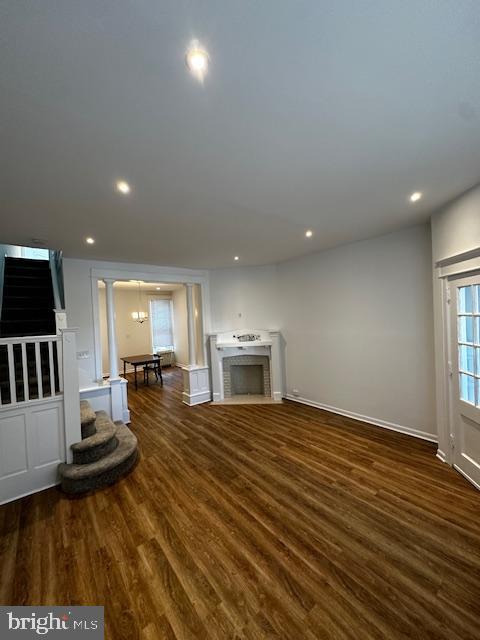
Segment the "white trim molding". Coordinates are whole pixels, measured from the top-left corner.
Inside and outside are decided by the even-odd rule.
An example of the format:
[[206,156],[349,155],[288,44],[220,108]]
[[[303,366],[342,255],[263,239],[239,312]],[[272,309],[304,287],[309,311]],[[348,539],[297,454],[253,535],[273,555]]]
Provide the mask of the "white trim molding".
[[436,457],[442,462],[447,464],[447,460],[444,452],[439,448],[438,448],[436,453]]
[[182,396],[183,403],[192,406],[211,401],[210,379],[208,366],[190,365],[182,367],[184,388]]
[[436,416],[439,448],[437,454],[438,458],[453,467],[453,453],[450,436],[454,428],[452,380],[450,374],[450,364],[453,357],[451,341],[450,296],[450,282],[461,277],[466,277],[480,270],[480,246],[464,252],[437,260],[434,264],[433,275],[434,297],[435,347],[436,387]]
[[287,394],[285,397],[286,399],[322,410],[337,414],[375,426],[401,433],[431,442],[437,443],[437,436],[428,432],[378,419],[342,409],[314,401],[309,400],[305,398]]
[[473,479],[463,470],[456,465],[455,464],[451,466],[457,471],[474,486],[475,486],[476,489],[480,490],[480,484]]

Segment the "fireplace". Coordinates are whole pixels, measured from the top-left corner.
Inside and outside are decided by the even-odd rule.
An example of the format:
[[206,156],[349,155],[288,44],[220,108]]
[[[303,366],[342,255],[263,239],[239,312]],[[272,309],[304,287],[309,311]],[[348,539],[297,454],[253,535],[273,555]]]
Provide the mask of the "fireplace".
[[210,348],[213,398],[214,402],[230,403],[255,402],[273,402],[282,400],[282,375],[280,351],[280,332],[260,330],[261,331],[241,331],[210,335]]
[[223,358],[223,378],[224,398],[229,398],[238,395],[257,395],[271,397],[270,370],[270,362],[268,356],[256,355],[237,355]]

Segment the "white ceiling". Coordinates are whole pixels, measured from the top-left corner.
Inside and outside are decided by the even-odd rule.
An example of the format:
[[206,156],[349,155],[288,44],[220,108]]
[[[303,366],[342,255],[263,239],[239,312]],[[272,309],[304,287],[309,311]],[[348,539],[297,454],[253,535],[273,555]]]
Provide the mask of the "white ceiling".
[[[233,255],[240,255],[239,265],[268,263],[386,232],[427,218],[431,210],[480,180],[480,14],[478,0],[244,0],[235,3],[222,0],[43,0],[36,2],[17,0],[0,4],[0,242],[29,245],[33,236],[64,250],[65,256],[196,267],[233,266]],[[203,86],[190,76],[183,61],[186,47],[195,36],[207,47],[211,57],[211,70]],[[112,188],[119,177],[133,185],[130,197],[121,196]],[[416,189],[424,191],[423,201],[411,206],[407,196]],[[315,230],[313,239],[303,237],[306,227]],[[92,247],[83,242],[88,234],[97,240]]]

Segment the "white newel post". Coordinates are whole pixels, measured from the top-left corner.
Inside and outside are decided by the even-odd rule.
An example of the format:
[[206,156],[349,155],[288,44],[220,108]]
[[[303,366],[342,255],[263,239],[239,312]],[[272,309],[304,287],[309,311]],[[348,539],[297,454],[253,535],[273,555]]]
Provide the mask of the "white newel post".
[[66,462],[71,464],[72,460],[71,445],[81,440],[80,407],[79,379],[76,352],[76,335],[77,329],[69,328],[61,329],[62,342],[63,382],[64,412],[65,436]]
[[66,311],[63,309],[54,309],[55,316],[56,330],[56,334],[59,335],[61,334],[61,330],[67,328],[67,322]]
[[112,420],[125,420],[125,407],[123,387],[126,383],[119,375],[115,320],[115,312],[114,291],[113,287],[115,280],[106,278],[104,281],[106,288],[106,304],[107,320],[108,340],[109,362],[110,374],[109,379],[111,394],[111,416]]
[[182,398],[184,403],[190,406],[210,401],[211,397],[208,366],[201,366],[197,365],[196,343],[196,325],[193,292],[194,283],[186,283],[187,322],[188,330],[188,354],[189,362],[188,366],[182,367],[183,373],[183,391]]

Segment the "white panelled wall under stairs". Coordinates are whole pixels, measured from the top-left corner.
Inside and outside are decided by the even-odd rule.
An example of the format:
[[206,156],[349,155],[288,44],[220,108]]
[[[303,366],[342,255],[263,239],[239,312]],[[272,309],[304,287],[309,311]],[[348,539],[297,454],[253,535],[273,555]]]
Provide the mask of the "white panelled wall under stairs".
[[71,445],[81,439],[78,369],[76,358],[76,330],[67,328],[60,330],[60,335],[11,338],[0,338],[0,504],[57,484],[59,463],[72,461]]

